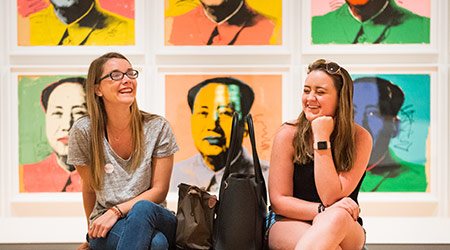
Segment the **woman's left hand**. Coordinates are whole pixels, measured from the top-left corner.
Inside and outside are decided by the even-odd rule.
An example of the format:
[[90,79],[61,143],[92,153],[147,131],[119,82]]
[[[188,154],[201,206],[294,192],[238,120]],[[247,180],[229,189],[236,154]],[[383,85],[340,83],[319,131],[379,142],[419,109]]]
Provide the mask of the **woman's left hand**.
[[345,197],[343,198],[332,205],[331,204],[330,208],[337,207],[341,208],[345,210],[352,216],[355,221],[358,219],[360,211],[360,208],[358,204],[352,199],[348,197]]
[[92,223],[89,229],[88,234],[91,239],[98,238],[105,238],[107,234],[117,221],[118,217],[115,213],[110,210],[108,210],[102,215],[92,222]]

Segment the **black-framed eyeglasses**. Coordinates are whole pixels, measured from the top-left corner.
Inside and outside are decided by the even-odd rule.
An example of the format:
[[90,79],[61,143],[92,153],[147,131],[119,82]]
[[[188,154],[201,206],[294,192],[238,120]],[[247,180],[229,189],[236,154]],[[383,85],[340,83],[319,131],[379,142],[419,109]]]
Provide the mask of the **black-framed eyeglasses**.
[[127,72],[123,72],[116,70],[115,70],[110,73],[102,77],[99,81],[101,81],[109,77],[113,80],[122,80],[125,75],[130,79],[135,79],[138,77],[139,73],[137,70],[128,70]]
[[325,64],[325,70],[330,74],[339,74],[341,69],[341,67],[337,64],[333,62],[330,62]]

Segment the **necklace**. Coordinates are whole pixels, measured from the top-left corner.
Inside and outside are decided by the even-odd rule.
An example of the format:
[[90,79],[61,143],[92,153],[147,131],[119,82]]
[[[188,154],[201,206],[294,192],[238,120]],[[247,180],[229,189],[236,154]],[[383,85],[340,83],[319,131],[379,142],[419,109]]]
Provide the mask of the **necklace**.
[[[114,135],[116,134],[112,132],[114,131],[110,128],[106,129],[110,132],[109,133],[108,137],[110,137],[115,141],[119,141],[123,134],[127,131],[128,131],[129,127],[129,122],[124,128],[120,129],[117,130],[121,131],[117,134],[119,135]],[[114,127],[112,124],[111,127]]]
[[204,7],[203,10],[207,18],[211,21],[219,25],[227,21],[237,13],[241,8],[243,6],[244,0],[241,0],[241,1],[238,7],[228,16],[224,19],[222,21],[218,22],[212,18],[206,10]]

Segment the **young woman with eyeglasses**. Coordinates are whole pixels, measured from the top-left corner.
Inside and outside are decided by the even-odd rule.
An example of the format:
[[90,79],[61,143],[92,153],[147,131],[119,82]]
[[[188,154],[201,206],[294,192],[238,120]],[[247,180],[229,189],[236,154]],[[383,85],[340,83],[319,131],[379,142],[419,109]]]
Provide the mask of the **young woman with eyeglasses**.
[[88,115],[75,122],[70,132],[68,162],[76,166],[82,180],[82,191],[84,208],[88,222],[87,242],[83,243],[78,249],[150,249],[175,249],[176,217],[168,210],[159,204],[164,203],[168,191],[173,162],[173,155],[178,149],[173,133],[167,121],[162,117],[139,110],[136,100],[138,70],[134,69],[126,57],[118,53],[107,53],[94,60],[90,65],[86,85],[86,95]]
[[276,133],[273,144],[269,172],[269,192],[271,204],[271,210],[268,215],[268,244],[271,249],[362,249],[365,241],[365,234],[359,214],[360,210],[357,199],[359,190],[371,152],[372,140],[368,131],[353,122],[353,83],[347,71],[335,63],[319,59],[308,66],[308,74],[303,88],[302,101],[303,110],[296,121],[283,124]]

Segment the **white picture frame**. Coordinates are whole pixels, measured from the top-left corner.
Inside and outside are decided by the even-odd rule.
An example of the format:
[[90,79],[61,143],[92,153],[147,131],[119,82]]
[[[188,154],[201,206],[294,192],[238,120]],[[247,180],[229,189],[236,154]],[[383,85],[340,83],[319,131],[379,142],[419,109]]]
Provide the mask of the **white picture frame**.
[[[177,90],[186,89],[186,91],[191,87],[204,80],[217,77],[231,77],[239,79],[250,85],[255,90],[255,101],[252,110],[261,104],[261,100],[257,100],[258,97],[257,82],[251,80],[247,83],[246,80],[254,78],[263,79],[268,76],[271,79],[279,79],[279,82],[274,81],[273,84],[279,89],[281,97],[280,104],[281,113],[278,121],[270,126],[264,140],[267,147],[271,147],[274,132],[283,121],[292,120],[291,114],[292,92],[289,92],[291,75],[289,68],[283,67],[232,67],[210,66],[205,66],[198,67],[159,67],[157,70],[157,83],[158,88],[153,89],[155,97],[152,106],[163,103],[165,105],[158,105],[158,109],[154,112],[164,115],[171,125],[177,139],[180,140],[181,133],[187,133],[189,135],[182,135],[186,138],[178,142],[181,149],[186,151],[185,156],[180,155],[180,152],[176,155],[182,158],[174,160],[176,162],[194,154],[198,153],[193,144],[190,132],[190,113],[187,101],[187,92],[184,94],[180,92],[184,97],[177,98],[178,102],[170,104],[176,108],[168,108],[167,103],[166,96],[169,96],[167,87],[172,86],[176,83],[176,79],[186,78],[186,81],[180,82],[180,86],[186,85],[183,87],[177,88]],[[260,125],[257,120],[261,114],[250,111],[254,117],[255,123],[255,131],[257,138],[257,144],[263,140],[260,136],[262,132]],[[178,192],[175,190],[171,190],[168,195],[167,199],[170,208],[176,205]],[[261,160],[268,160],[267,157],[270,152],[267,148],[264,152],[259,148],[258,155]],[[167,110],[178,110],[179,103],[184,104],[183,113],[179,112],[169,111]],[[183,124],[177,123],[176,119],[180,120],[184,112]],[[178,128],[185,126],[186,131],[182,132]],[[250,148],[250,146],[244,141],[245,147]],[[171,82],[171,85],[167,85],[166,79]],[[265,88],[270,84],[266,82]],[[179,118],[174,119],[174,115]]]
[[[5,94],[3,97],[8,104],[10,112],[4,115],[7,120],[11,121],[8,126],[2,127],[2,133],[10,135],[2,142],[9,147],[1,147],[9,157],[3,160],[4,166],[10,166],[5,169],[6,182],[6,213],[11,216],[50,217],[73,216],[83,216],[82,201],[81,192],[24,192],[19,190],[20,183],[19,178],[19,111],[18,107],[19,103],[18,93],[19,77],[44,77],[53,76],[54,78],[60,76],[85,76],[87,72],[87,68],[83,67],[15,67],[10,69],[10,84],[5,85]],[[41,213],[45,210],[45,214]]]
[[301,42],[302,44],[302,49],[305,54],[316,54],[339,55],[359,55],[363,54],[369,56],[368,58],[379,56],[381,54],[397,54],[401,55],[408,54],[420,54],[423,62],[428,58],[434,56],[438,53],[438,30],[445,25],[438,22],[438,10],[442,7],[443,3],[435,0],[430,0],[430,43],[428,44],[312,44],[311,37],[311,22],[312,18],[311,13],[311,0],[302,1],[302,26],[303,34]]
[[10,56],[14,59],[21,60],[24,56],[28,57],[28,60],[37,63],[43,61],[48,64],[51,64],[51,61],[46,62],[47,58],[49,60],[62,56],[69,57],[74,61],[87,58],[87,60],[93,56],[103,54],[112,51],[121,51],[125,54],[142,54],[145,48],[144,34],[148,33],[145,26],[146,22],[144,21],[145,11],[147,7],[146,1],[142,0],[135,0],[135,13],[134,17],[135,25],[135,45],[111,46],[18,46],[18,7],[16,2],[8,0],[7,7],[10,10],[7,12],[8,28],[7,32],[10,38],[6,41]]
[[291,17],[288,13],[293,4],[291,0],[276,0],[282,2],[281,35],[281,45],[249,45],[241,46],[243,45],[221,46],[177,46],[165,45],[165,6],[164,1],[155,1],[153,14],[157,17],[156,34],[158,38],[154,42],[158,57],[169,57],[175,55],[189,57],[195,56],[203,56],[207,57],[212,55],[217,56],[247,55],[252,56],[264,55],[268,56],[283,55],[288,55],[289,53],[292,42],[292,35],[287,33],[287,31],[291,24],[290,19]]

